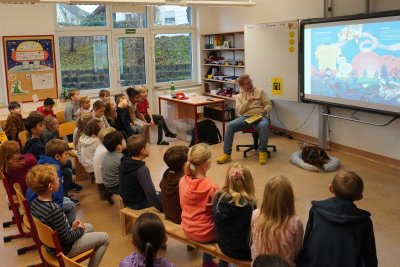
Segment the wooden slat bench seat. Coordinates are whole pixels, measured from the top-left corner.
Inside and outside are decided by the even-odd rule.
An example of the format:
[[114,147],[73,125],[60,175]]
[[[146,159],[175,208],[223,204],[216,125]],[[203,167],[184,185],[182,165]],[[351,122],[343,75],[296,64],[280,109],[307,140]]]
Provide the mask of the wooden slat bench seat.
[[201,243],[188,239],[185,234],[181,226],[170,221],[165,219],[165,215],[153,207],[148,208],[140,210],[134,210],[129,208],[125,206],[121,198],[119,197],[120,212],[121,232],[123,236],[127,235],[128,231],[130,231],[133,222],[141,215],[145,213],[153,213],[159,216],[165,226],[167,236],[199,250],[214,256],[217,258],[224,260],[237,266],[243,267],[247,267],[251,266],[251,261],[243,261],[231,258],[223,254],[216,243],[208,244]]

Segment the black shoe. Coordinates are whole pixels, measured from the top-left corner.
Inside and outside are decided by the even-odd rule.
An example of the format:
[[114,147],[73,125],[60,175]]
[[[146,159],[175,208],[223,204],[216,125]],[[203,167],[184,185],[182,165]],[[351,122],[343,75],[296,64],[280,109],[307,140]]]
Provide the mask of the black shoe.
[[113,200],[112,196],[108,196],[107,198],[106,196],[106,199],[109,203],[110,205],[114,205],[115,201]]
[[157,144],[158,145],[169,145],[169,142],[168,142],[161,140],[162,141],[158,141]]
[[69,189],[75,192],[78,193],[84,188],[82,186],[76,183],[74,183],[71,185],[71,189]]
[[169,132],[164,135],[167,137],[176,138],[177,136],[175,133]]

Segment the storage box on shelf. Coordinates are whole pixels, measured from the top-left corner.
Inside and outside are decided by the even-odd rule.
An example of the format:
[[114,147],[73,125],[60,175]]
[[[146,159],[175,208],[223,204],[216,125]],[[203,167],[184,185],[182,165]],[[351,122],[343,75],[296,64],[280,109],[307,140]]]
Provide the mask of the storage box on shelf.
[[239,92],[240,88],[236,81],[239,76],[245,73],[244,46],[244,31],[240,31],[236,32],[231,32],[202,35],[203,44],[202,55],[203,60],[202,67],[202,74],[205,94],[226,99],[233,100],[232,95]]

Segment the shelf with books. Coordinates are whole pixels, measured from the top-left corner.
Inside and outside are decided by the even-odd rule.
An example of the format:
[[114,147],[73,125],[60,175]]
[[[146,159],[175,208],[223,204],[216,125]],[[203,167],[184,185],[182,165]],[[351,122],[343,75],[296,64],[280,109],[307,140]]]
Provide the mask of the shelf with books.
[[[238,31],[236,32],[232,32],[209,34],[202,35],[201,54],[204,61],[201,65],[201,72],[203,79],[203,86],[205,94],[221,90],[229,90],[235,93],[239,92],[240,88],[236,82],[236,78],[245,73],[244,44],[244,31]],[[225,77],[228,77],[233,80],[227,81],[221,80]],[[221,78],[214,78],[218,76]]]

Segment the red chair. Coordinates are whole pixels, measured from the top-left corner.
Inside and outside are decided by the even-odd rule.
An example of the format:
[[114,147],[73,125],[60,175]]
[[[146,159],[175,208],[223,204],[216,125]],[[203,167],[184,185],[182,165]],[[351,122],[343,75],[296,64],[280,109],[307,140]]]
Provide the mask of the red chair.
[[[10,209],[12,210],[14,217],[13,215],[13,220],[11,224],[15,223],[18,229],[19,233],[19,234],[12,235],[3,237],[3,239],[4,243],[9,242],[14,239],[21,238],[31,238],[32,236],[31,232],[24,229],[23,216],[20,214],[19,209],[18,201],[16,195],[13,195],[10,184],[8,182],[7,178],[0,171],[0,177],[3,183],[9,202]],[[36,244],[31,246],[23,247],[18,249],[16,254],[20,255],[26,253],[27,251],[32,250],[36,248]]]
[[41,267],[45,267],[46,266],[46,262],[42,254],[41,249],[41,244],[38,238],[37,232],[33,221],[33,216],[32,218],[30,207],[25,197],[22,193],[21,187],[19,183],[15,183],[13,187],[16,193],[17,198],[19,206],[20,213],[23,217],[23,222],[25,226],[30,232],[34,241],[40,257],[42,262],[41,264],[29,265],[32,266]]
[[[257,151],[259,146],[258,142],[259,138],[259,135],[255,128],[251,128],[241,131],[244,133],[251,133],[253,138],[253,144],[237,145],[236,146],[236,151],[240,151],[240,148],[243,147],[247,147],[247,149],[243,151],[243,157],[246,158],[247,158],[247,153],[254,150]],[[273,152],[276,152],[277,150],[275,145],[267,145],[267,156],[269,158],[271,158],[271,153],[272,152],[268,151],[268,148],[271,148]]]

